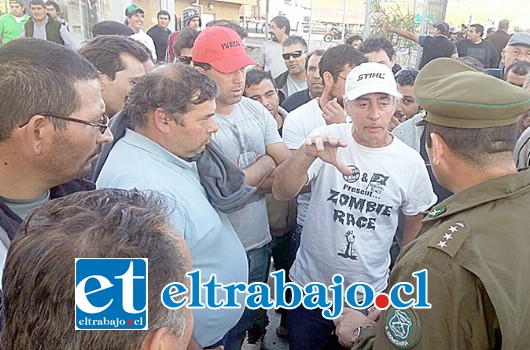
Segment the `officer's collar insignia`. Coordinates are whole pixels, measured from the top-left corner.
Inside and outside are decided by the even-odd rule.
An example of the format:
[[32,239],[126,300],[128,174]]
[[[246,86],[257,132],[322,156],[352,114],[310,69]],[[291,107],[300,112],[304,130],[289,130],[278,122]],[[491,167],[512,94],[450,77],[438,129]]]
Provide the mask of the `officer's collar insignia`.
[[399,349],[411,349],[417,344],[421,335],[421,326],[419,317],[415,310],[411,308],[407,309],[397,309],[390,307],[385,313],[385,334],[389,342],[395,347]]
[[437,217],[446,211],[446,207],[445,204],[434,208],[428,213],[427,217],[430,218],[435,218]]

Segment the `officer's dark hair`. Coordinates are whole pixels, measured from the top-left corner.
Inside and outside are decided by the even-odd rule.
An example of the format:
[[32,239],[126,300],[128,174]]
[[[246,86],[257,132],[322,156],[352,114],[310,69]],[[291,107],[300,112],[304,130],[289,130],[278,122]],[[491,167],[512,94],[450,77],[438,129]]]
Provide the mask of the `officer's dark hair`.
[[493,161],[497,161],[498,157],[502,153],[511,157],[515,145],[517,134],[517,123],[511,124],[506,126],[485,128],[458,128],[442,126],[428,122],[426,122],[425,128],[426,142],[428,148],[432,147],[431,133],[435,133],[440,136],[451,150],[461,159],[469,164],[477,166],[483,166],[488,164]]
[[288,19],[284,16],[276,16],[270,21],[273,23],[279,28],[285,28],[285,33],[288,37],[290,33],[290,23]]
[[305,70],[307,71],[308,69],[309,59],[314,55],[322,57],[326,50],[319,49],[311,52],[307,55],[305,63]]
[[207,101],[214,100],[217,96],[219,91],[215,81],[204,74],[201,74],[196,68],[181,64],[170,64],[160,67],[140,78],[132,89],[126,101],[125,110],[129,119],[132,129],[137,129],[146,125],[149,114],[159,108],[173,118],[179,124],[184,126],[182,116],[190,111],[192,107]]
[[[330,48],[323,54],[319,66],[319,73],[322,78],[325,72],[329,72],[333,77],[336,82],[337,79],[340,72],[348,65],[352,67],[355,67],[363,63],[367,62],[367,60],[361,52],[350,45],[342,44]],[[323,82],[325,85],[325,81],[323,78]]]
[[308,48],[307,43],[301,36],[296,36],[294,35],[287,38],[286,38],[283,44],[283,47],[286,47],[292,45],[297,45],[302,48],[303,51],[307,51]]
[[160,10],[157,14],[157,19],[162,15],[163,15],[167,16],[170,21],[171,19],[171,17],[168,11],[164,10]]
[[352,35],[346,39],[345,44],[352,45],[354,41],[359,41],[359,39],[362,43],[363,39],[362,36],[358,35]]
[[174,40],[173,45],[173,51],[175,56],[180,56],[181,50],[185,48],[189,48],[189,49],[193,48],[195,41],[199,34],[199,31],[189,28],[183,28],[180,32],[176,39]]
[[[14,129],[27,122],[35,115],[46,112],[51,114],[67,116],[73,113],[81,104],[81,98],[77,92],[76,83],[97,80],[97,71],[89,61],[74,51],[64,46],[44,40],[31,38],[22,38],[10,42],[0,48],[0,142],[7,140]],[[60,130],[66,128],[66,122],[56,118],[49,118],[55,127]]]
[[150,58],[148,51],[136,41],[127,37],[115,35],[101,35],[85,43],[79,51],[80,54],[87,59],[97,68],[99,72],[105,74],[110,80],[114,80],[117,72],[124,70],[126,68],[122,59],[122,55],[128,55],[133,57],[142,63],[147,62]]
[[277,90],[277,88],[273,78],[270,72],[269,71],[265,71],[258,69],[254,69],[247,71],[245,81],[245,89],[246,89],[251,86],[255,85],[259,85],[262,81],[266,79],[270,80],[273,85],[275,90]]
[[50,6],[50,5],[54,7],[58,15],[60,12],[60,7],[58,3],[54,1],[53,1],[50,0],[45,3],[46,6]]
[[480,24],[477,23],[475,24],[470,25],[470,27],[474,27],[476,32],[479,33],[481,38],[483,37],[484,33],[484,26],[483,26]]
[[395,52],[392,44],[388,38],[375,36],[371,36],[364,40],[361,44],[359,49],[363,54],[367,54],[373,52],[379,51],[380,50],[384,50],[391,61],[395,57]]
[[[184,252],[184,241],[169,227],[167,203],[161,195],[135,190],[104,189],[88,192],[78,192],[62,198],[46,202],[27,218],[12,242],[6,260],[2,281],[4,296],[3,308],[4,324],[1,336],[3,350],[72,349],[139,349],[146,338],[153,332],[162,327],[167,328],[169,333],[178,337],[183,334],[186,323],[184,309],[167,309],[160,301],[160,290],[170,282],[184,282],[186,271]],[[77,258],[148,258],[148,309],[149,331],[75,331],[73,324],[75,309],[75,265],[73,261]]]

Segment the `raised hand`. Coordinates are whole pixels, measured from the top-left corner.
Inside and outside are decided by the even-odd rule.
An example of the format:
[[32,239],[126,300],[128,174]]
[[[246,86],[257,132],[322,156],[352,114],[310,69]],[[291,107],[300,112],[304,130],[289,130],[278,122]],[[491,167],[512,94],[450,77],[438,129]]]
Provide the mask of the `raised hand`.
[[352,170],[342,163],[337,156],[337,149],[340,147],[346,147],[347,143],[342,139],[327,135],[316,135],[318,136],[308,137],[305,141],[304,146],[304,152],[306,156],[315,158],[316,156],[325,162],[333,165],[343,174],[347,176],[352,175]]

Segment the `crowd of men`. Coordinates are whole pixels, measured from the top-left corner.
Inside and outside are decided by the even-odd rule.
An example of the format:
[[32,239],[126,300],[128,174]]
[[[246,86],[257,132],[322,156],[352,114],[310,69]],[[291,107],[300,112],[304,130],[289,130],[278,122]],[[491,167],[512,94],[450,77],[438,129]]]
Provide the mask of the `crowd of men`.
[[[347,308],[335,321],[324,318],[320,309],[304,305],[281,311],[277,335],[288,338],[290,349],[499,348],[526,348],[530,318],[525,311],[530,303],[524,296],[530,285],[526,215],[530,206],[530,48],[530,33],[507,34],[507,21],[500,21],[499,30],[483,40],[484,28],[477,23],[467,28],[466,38],[455,44],[447,36],[451,30],[445,22],[435,26],[436,35],[423,37],[388,26],[388,31],[415,41],[424,47],[420,70],[399,67],[391,41],[382,37],[357,38],[325,50],[309,51],[304,38],[291,34],[289,20],[279,15],[270,22],[271,40],[264,43],[257,63],[244,50],[245,31],[231,20],[212,21],[204,29],[195,7],[183,9],[181,30],[173,33],[168,29],[170,13],[159,11],[158,24],[144,33],[144,9],[133,3],[125,9],[125,24],[108,20],[94,25],[94,37],[77,49],[68,40],[68,23],[59,19],[60,9],[53,1],[30,0],[31,16],[26,15],[21,1],[10,1],[12,13],[0,18],[3,45],[0,49],[0,250],[2,289],[2,349],[241,349],[244,342],[259,349],[268,321],[266,310],[245,307],[245,294],[236,292],[239,308],[165,308],[159,300],[160,290],[170,282],[189,283],[186,272],[198,269],[205,284],[215,275],[219,284],[268,283],[270,268],[287,270],[289,280],[300,285],[317,282],[330,287],[341,274],[345,284],[367,283],[379,294],[403,282],[415,283],[414,271],[427,270],[429,309],[386,307]],[[81,258],[149,258],[149,329],[145,331],[74,331],[74,259]],[[359,292],[354,297],[361,305],[368,296]],[[217,295],[218,303],[229,297]]]

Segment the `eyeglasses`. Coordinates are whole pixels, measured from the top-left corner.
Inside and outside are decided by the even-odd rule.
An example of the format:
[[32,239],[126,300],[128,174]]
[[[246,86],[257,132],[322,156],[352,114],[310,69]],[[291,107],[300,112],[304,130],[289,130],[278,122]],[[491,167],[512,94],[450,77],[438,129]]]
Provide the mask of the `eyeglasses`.
[[192,60],[192,57],[186,56],[176,56],[175,59],[178,62],[182,63],[186,65],[190,65]]
[[289,60],[291,56],[294,58],[299,58],[305,52],[302,50],[298,50],[290,53],[286,53],[282,54],[283,59],[285,60]]
[[[92,122],[79,119],[51,114],[52,113],[38,113],[35,115],[41,115],[46,117],[50,117],[63,120],[68,121],[79,123],[99,128],[99,132],[103,135],[106,131],[109,126],[109,117],[105,114],[103,114],[98,122]],[[22,127],[28,124],[31,118],[24,123],[18,126]]]
[[344,77],[339,74],[338,77],[346,81],[348,79]]

